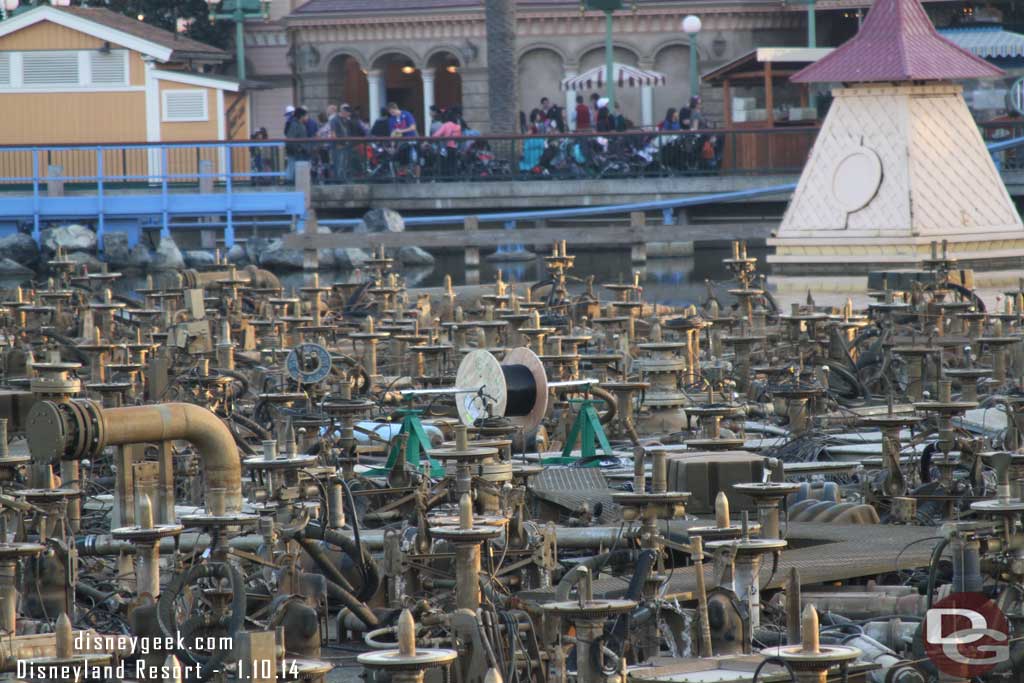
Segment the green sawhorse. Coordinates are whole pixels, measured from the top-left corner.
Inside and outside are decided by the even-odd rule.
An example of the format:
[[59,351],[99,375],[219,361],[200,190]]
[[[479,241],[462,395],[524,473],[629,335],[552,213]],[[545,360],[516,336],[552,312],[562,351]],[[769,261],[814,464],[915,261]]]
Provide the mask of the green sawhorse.
[[[396,413],[402,416],[401,426],[398,434],[391,440],[400,442],[403,440],[397,439],[398,435],[406,435],[405,444],[405,461],[410,468],[421,472],[423,466],[422,459],[425,458],[430,463],[430,476],[435,479],[445,477],[445,467],[437,461],[430,458],[428,450],[430,441],[423,427],[420,416],[424,412],[420,409],[408,408],[400,408]],[[392,446],[384,467],[371,470],[368,474],[372,476],[385,476],[389,474],[398,460],[398,453],[399,443]]]
[[[569,404],[579,405],[579,410],[562,451],[561,455],[542,459],[540,464],[549,465],[569,465],[583,462],[585,467],[595,467],[599,465],[595,443],[600,446],[602,452],[606,455],[611,456],[613,452],[602,425],[593,399],[585,398],[583,399],[570,399]],[[572,456],[572,450],[578,439],[580,443],[580,456]]]

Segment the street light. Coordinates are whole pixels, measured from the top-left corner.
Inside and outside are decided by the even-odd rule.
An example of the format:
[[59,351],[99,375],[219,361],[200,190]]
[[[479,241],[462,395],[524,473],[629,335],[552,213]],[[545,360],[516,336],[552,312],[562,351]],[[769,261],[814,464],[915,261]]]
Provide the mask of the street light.
[[211,24],[219,19],[233,21],[235,25],[236,60],[238,64],[238,76],[240,81],[245,81],[246,75],[244,40],[244,21],[249,18],[261,18],[269,21],[270,0],[223,0],[222,12],[217,12],[216,7],[222,4],[222,0],[205,0],[210,7],[210,18]]
[[586,9],[602,11],[605,15],[606,23],[605,47],[606,75],[606,96],[609,102],[608,107],[609,111],[613,111],[615,106],[614,63],[613,24],[613,12],[622,8],[624,4],[623,0],[582,0],[581,10],[585,4]]
[[699,76],[698,63],[697,36],[702,27],[702,23],[699,17],[695,15],[687,15],[682,22],[682,30],[688,35],[689,39],[690,59],[689,58],[690,78],[690,93],[692,97],[699,95]]

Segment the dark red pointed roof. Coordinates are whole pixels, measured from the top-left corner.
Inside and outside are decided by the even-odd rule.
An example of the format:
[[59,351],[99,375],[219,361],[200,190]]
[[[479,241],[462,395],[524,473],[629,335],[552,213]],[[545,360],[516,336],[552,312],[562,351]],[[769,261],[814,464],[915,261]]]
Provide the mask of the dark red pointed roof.
[[940,36],[918,0],[876,0],[857,35],[817,62],[803,69],[792,77],[793,82],[813,83],[919,81],[951,81],[1004,76],[1003,71]]

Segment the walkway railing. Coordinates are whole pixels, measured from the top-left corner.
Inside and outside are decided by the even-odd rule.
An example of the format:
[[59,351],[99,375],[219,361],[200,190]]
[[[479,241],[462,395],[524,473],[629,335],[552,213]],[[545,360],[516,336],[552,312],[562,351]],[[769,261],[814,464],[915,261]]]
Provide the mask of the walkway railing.
[[275,184],[284,180],[285,166],[264,165],[254,166],[253,159],[283,155],[284,142],[253,142],[202,142],[57,145],[53,146],[0,146],[0,189],[22,189],[52,183],[65,187],[118,188],[163,184],[177,187],[200,186],[205,181],[224,185],[239,184],[252,185]]
[[[762,129],[758,130],[640,131],[507,136],[469,135],[453,138],[423,137],[286,140],[285,155],[312,161],[315,182],[328,184],[394,183],[417,180],[468,181],[632,178],[727,174],[763,174],[800,172],[819,129],[815,128]],[[264,160],[280,166],[285,160],[273,158]]]
[[103,186],[109,188],[167,184],[174,187],[197,186],[205,179],[213,183],[256,186],[291,183],[289,160],[308,160],[312,163],[314,183],[394,183],[414,180],[467,181],[527,179],[585,179],[684,176],[708,174],[763,174],[800,172],[817,133],[817,128],[778,129],[556,134],[543,136],[466,136],[458,138],[359,138],[179,143],[150,143],[0,147],[0,191],[57,182],[71,188]]
[[[314,183],[396,183],[414,180],[455,181],[585,179],[723,175],[797,174],[802,169],[819,130],[814,127],[760,129],[714,129],[694,131],[555,134],[542,136],[466,136],[459,138],[364,138],[170,143],[70,144],[46,146],[0,146],[0,190],[45,189],[53,184],[69,189],[112,189],[165,185],[174,189],[210,185],[251,187],[292,183],[288,160],[303,159],[311,162]],[[1024,136],[1023,120],[981,125],[982,135],[990,145]],[[1024,153],[1013,146],[992,151],[997,163],[1005,170],[1024,170]]]

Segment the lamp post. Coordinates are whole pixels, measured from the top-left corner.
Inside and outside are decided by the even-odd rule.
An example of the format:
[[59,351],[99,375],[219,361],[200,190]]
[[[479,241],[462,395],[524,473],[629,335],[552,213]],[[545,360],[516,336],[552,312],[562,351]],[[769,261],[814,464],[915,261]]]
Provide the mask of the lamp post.
[[[236,59],[238,66],[238,77],[240,81],[246,81],[246,74],[244,40],[244,23],[246,19],[256,18],[269,19],[270,0],[222,0],[206,0],[211,9],[210,16],[211,23],[217,20],[226,20],[235,22],[235,35]],[[216,11],[216,6],[221,6],[221,12]]]
[[687,15],[682,22],[682,29],[688,36],[689,47],[690,93],[691,97],[699,96],[699,88],[700,88],[698,63],[697,36],[701,29],[702,25],[700,18],[695,15]]
[[608,107],[610,112],[614,110],[615,102],[614,65],[613,24],[613,13],[623,7],[623,0],[584,0],[586,9],[602,11],[605,15],[606,24],[605,39],[606,85],[606,96],[609,101]]

